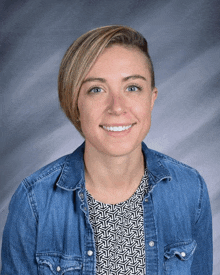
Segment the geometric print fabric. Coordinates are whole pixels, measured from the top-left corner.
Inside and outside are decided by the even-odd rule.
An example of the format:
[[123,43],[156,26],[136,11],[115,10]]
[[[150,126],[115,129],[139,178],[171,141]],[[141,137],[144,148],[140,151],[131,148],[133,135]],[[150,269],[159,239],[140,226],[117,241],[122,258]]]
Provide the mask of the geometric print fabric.
[[145,169],[145,173],[138,188],[132,196],[126,201],[116,204],[107,204],[97,201],[91,196],[86,189],[89,209],[89,219],[93,229],[96,248],[96,275],[141,275],[145,274],[145,245],[144,234],[143,211],[142,203],[145,195],[148,190],[148,180],[147,169]]

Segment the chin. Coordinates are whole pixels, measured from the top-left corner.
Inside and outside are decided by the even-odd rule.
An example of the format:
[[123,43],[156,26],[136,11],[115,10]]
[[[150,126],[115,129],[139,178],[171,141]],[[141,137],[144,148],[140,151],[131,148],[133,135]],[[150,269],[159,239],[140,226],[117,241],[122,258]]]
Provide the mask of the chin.
[[141,144],[143,140],[146,135],[146,131],[138,134],[128,135],[120,137],[116,137],[99,135],[98,133],[92,135],[88,133],[85,133],[86,146],[89,151],[103,154],[107,156],[113,156],[118,157],[128,155],[130,154],[139,148],[141,151]]
[[104,146],[101,147],[103,148],[100,148],[102,152],[103,153],[110,156],[113,156],[117,157],[129,155],[131,153],[136,149],[139,147],[141,148],[141,142],[140,142],[136,144],[130,144],[132,143],[127,144],[125,143],[115,144],[111,144]]

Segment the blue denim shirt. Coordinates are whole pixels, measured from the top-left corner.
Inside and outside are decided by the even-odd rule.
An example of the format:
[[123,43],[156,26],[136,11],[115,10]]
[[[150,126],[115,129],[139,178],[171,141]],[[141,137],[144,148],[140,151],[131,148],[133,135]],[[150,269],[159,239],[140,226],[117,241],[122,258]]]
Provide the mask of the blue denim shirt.
[[[88,216],[88,207],[86,199],[84,173],[84,163],[83,159],[84,147],[84,142],[76,151],[69,155],[63,157],[44,167],[24,180],[15,193],[10,203],[8,219],[4,231],[2,253],[2,275],[29,274],[41,274],[94,275],[96,271],[96,253],[93,232]],[[148,168],[150,189],[143,201],[145,239],[146,275],[166,274],[173,275],[207,275],[212,274],[212,221],[209,199],[206,184],[197,171],[169,157],[155,151],[148,149],[146,145],[142,142],[142,148]]]

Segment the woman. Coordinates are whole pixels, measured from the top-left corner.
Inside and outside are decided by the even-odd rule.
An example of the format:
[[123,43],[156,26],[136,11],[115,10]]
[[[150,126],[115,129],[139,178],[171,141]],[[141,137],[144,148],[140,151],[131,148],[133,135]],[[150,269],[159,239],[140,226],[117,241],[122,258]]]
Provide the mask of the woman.
[[3,274],[152,274],[212,274],[212,233],[211,214],[207,188],[201,176],[193,169],[167,156],[149,149],[142,141],[149,131],[153,106],[157,96],[157,90],[155,86],[153,66],[148,52],[147,43],[143,36],[131,28],[122,26],[107,26],[90,31],[76,40],[67,51],[62,61],[59,74],[59,96],[62,108],[75,127],[85,137],[85,142],[72,154],[65,156],[46,166],[24,180],[14,195],[10,204],[10,211],[4,233],[2,254]]

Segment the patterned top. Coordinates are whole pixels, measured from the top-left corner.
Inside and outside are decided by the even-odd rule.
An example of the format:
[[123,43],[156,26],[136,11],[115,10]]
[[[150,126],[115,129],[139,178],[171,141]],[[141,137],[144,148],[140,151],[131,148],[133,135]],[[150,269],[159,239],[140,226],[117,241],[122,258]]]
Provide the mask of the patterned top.
[[148,183],[147,168],[140,184],[135,193],[126,201],[116,204],[107,204],[96,201],[87,191],[87,196],[89,208],[89,217],[94,233],[96,248],[96,275],[125,275],[130,274],[141,275],[145,274],[145,245],[144,234],[143,211],[142,201],[148,189]]

